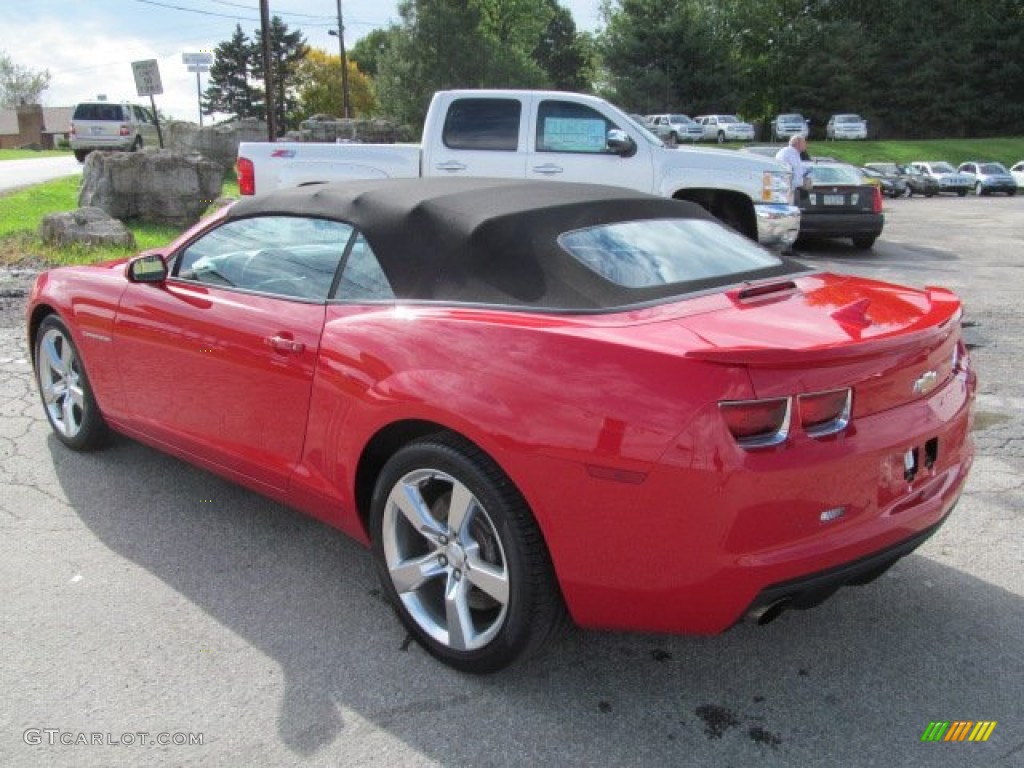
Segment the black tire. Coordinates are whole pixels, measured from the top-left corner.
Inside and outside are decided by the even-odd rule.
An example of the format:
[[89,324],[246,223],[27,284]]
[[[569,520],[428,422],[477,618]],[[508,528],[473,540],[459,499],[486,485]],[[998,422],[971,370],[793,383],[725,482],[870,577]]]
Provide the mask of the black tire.
[[[384,593],[411,636],[437,659],[463,672],[491,673],[540,650],[566,623],[566,613],[543,537],[523,497],[495,462],[477,447],[453,434],[440,433],[403,446],[385,465],[377,481],[371,505],[371,531],[375,563]],[[449,526],[454,512],[459,511],[456,524]],[[454,509],[452,498],[462,501]]]
[[89,153],[89,150],[74,150],[74,155],[76,159],[79,163],[84,163]]
[[668,145],[674,147],[678,145],[679,141],[678,135],[674,131],[670,133],[669,138]]
[[963,197],[967,196],[966,195],[968,190],[966,189],[958,189],[957,192],[958,196]]
[[56,315],[49,315],[42,321],[36,335],[35,356],[35,371],[37,384],[47,418],[56,437],[67,447],[77,451],[90,450],[102,446],[108,436],[108,429],[93,394],[83,362],[66,326]]
[[975,185],[975,192],[976,196],[980,197],[985,195],[986,193],[981,183],[980,182]]
[[935,196],[938,193],[935,191],[924,192],[926,198],[930,198]]
[[1012,189],[1007,192],[1007,197],[1012,197],[1016,195],[1017,194],[1017,190],[1016,189]]
[[129,150],[131,152],[135,152],[141,149],[143,145],[143,140],[141,136],[137,136]]
[[722,145],[726,141],[724,132],[720,131],[719,131],[717,135],[717,142]]
[[875,236],[862,236],[852,238],[853,245],[857,248],[866,250],[871,248],[877,239]]

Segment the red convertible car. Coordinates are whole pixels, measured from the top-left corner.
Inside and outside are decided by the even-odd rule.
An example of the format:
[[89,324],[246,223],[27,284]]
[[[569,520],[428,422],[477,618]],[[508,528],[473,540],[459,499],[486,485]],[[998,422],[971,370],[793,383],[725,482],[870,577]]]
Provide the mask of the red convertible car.
[[687,203],[601,186],[494,180],[441,179],[328,184],[292,189],[238,203],[201,223],[165,249],[110,263],[55,269],[39,276],[26,313],[42,405],[57,438],[73,450],[96,447],[111,428],[310,513],[370,546],[385,590],[402,622],[430,654],[472,673],[496,670],[537,649],[570,619],[583,627],[682,633],[719,633],[745,617],[768,621],[786,608],[810,608],[843,585],[867,583],[933,533],[955,506],[972,462],[971,419],[976,382],[961,335],[961,302],[942,288],[919,290],[809,269],[763,250]]

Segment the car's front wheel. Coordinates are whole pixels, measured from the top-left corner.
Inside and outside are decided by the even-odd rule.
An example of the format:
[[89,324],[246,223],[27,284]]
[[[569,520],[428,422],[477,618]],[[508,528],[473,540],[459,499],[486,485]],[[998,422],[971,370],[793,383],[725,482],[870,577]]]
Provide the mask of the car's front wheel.
[[726,139],[724,132],[720,131],[719,131],[717,135],[717,141],[720,145],[721,144],[725,143]]
[[499,670],[520,657],[539,650],[565,622],[565,614],[550,558],[538,527],[523,497],[493,460],[474,445],[456,436],[443,433],[408,444],[396,453],[384,466],[374,490],[371,514],[374,559],[383,588],[401,621],[417,641],[436,658],[464,672],[483,673]]
[[107,427],[94,397],[82,360],[67,328],[61,320],[53,314],[43,320],[37,332],[35,355],[36,376],[46,415],[56,437],[67,446],[75,450],[88,450],[99,446],[107,435]]

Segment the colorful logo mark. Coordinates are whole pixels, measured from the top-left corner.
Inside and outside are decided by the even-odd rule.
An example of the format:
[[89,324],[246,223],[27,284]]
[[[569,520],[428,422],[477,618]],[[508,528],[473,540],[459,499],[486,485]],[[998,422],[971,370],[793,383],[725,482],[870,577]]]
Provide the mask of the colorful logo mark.
[[988,740],[997,724],[997,721],[931,721],[920,738],[921,742],[962,742],[966,741],[977,742],[983,742]]

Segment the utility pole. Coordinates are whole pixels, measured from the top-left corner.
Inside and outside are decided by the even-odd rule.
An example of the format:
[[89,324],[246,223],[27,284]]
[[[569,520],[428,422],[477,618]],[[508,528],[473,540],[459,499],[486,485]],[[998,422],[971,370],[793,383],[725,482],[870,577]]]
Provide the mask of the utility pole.
[[351,117],[347,65],[347,59],[344,38],[344,30],[341,0],[337,0],[338,30],[328,30],[328,35],[337,36],[339,40],[339,47],[341,67],[342,85],[343,117],[347,118]]
[[269,0],[260,0],[261,25],[262,37],[262,52],[264,71],[265,101],[267,113],[268,133],[269,142],[275,142],[277,137],[274,97],[274,88],[272,68],[271,43],[271,30],[269,8]]

